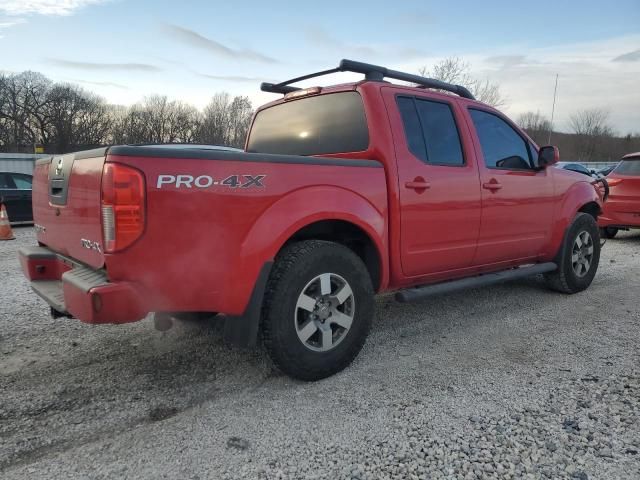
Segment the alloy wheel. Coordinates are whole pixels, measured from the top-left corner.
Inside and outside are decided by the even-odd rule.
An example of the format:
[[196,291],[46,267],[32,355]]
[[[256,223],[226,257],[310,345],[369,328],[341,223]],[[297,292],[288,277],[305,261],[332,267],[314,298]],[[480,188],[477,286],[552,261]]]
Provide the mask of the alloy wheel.
[[294,323],[299,340],[309,349],[320,352],[326,352],[333,349],[345,338],[353,323],[355,312],[355,297],[349,284],[342,276],[332,273],[323,273],[312,279],[302,290],[298,297],[294,315]]
[[593,259],[594,248],[592,236],[586,231],[581,231],[576,237],[573,245],[571,258],[573,271],[580,278],[584,277],[590,270]]

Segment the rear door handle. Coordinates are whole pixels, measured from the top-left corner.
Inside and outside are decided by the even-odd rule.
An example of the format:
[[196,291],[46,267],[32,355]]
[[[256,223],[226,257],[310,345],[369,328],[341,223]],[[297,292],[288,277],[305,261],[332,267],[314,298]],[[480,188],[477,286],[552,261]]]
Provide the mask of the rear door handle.
[[420,178],[417,178],[412,181],[408,181],[405,183],[405,187],[411,189],[418,190],[422,190],[429,189],[431,185],[430,184],[430,183],[419,177]]
[[502,188],[502,184],[496,181],[492,181],[490,182],[486,182],[482,184],[483,188],[489,190],[493,191],[498,190]]

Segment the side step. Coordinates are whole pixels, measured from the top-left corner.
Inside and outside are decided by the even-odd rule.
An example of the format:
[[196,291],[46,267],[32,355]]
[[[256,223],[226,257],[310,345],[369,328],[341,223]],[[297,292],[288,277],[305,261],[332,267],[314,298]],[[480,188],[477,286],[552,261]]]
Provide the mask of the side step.
[[557,269],[557,265],[553,262],[536,264],[531,266],[515,268],[502,271],[475,276],[452,281],[410,288],[398,292],[394,295],[397,301],[404,303],[422,299],[429,296],[442,294],[464,289],[481,287],[498,283],[553,271]]

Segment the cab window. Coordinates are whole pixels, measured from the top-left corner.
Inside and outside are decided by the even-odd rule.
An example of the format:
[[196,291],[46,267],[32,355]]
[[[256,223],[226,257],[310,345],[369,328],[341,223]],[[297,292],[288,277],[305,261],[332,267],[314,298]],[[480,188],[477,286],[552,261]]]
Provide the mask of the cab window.
[[497,115],[479,109],[470,109],[470,114],[476,130],[481,146],[485,163],[488,168],[499,169],[532,169],[532,165],[528,143],[518,134],[514,128]]
[[397,98],[397,103],[401,116],[409,150],[418,158],[427,164],[449,166],[461,166],[465,163],[458,131],[451,107],[447,103],[411,97],[402,96]]

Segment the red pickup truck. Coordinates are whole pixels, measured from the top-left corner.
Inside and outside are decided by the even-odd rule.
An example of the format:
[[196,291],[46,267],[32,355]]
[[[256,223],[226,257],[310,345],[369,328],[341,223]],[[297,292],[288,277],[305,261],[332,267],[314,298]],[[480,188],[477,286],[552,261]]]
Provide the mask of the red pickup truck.
[[[38,245],[20,250],[21,265],[34,290],[51,305],[53,315],[75,317],[87,323],[118,323],[138,321],[154,311],[163,318],[198,312],[225,313],[225,337],[236,344],[254,345],[260,335],[273,362],[289,376],[314,381],[344,369],[363,347],[374,313],[374,294],[395,290],[398,301],[410,301],[441,293],[542,273],[552,288],[569,294],[588,288],[598,268],[600,242],[597,221],[604,199],[586,176],[548,166],[559,160],[556,147],[539,148],[503,114],[478,101],[463,87],[363,63],[343,59],[339,67],[277,84],[262,84],[262,90],[283,94],[282,98],[257,109],[244,151],[196,147],[116,146],[38,160],[35,170],[32,201]],[[327,87],[297,88],[290,84],[339,70],[365,74],[363,81]],[[415,86],[388,83],[387,78],[412,82]]]

